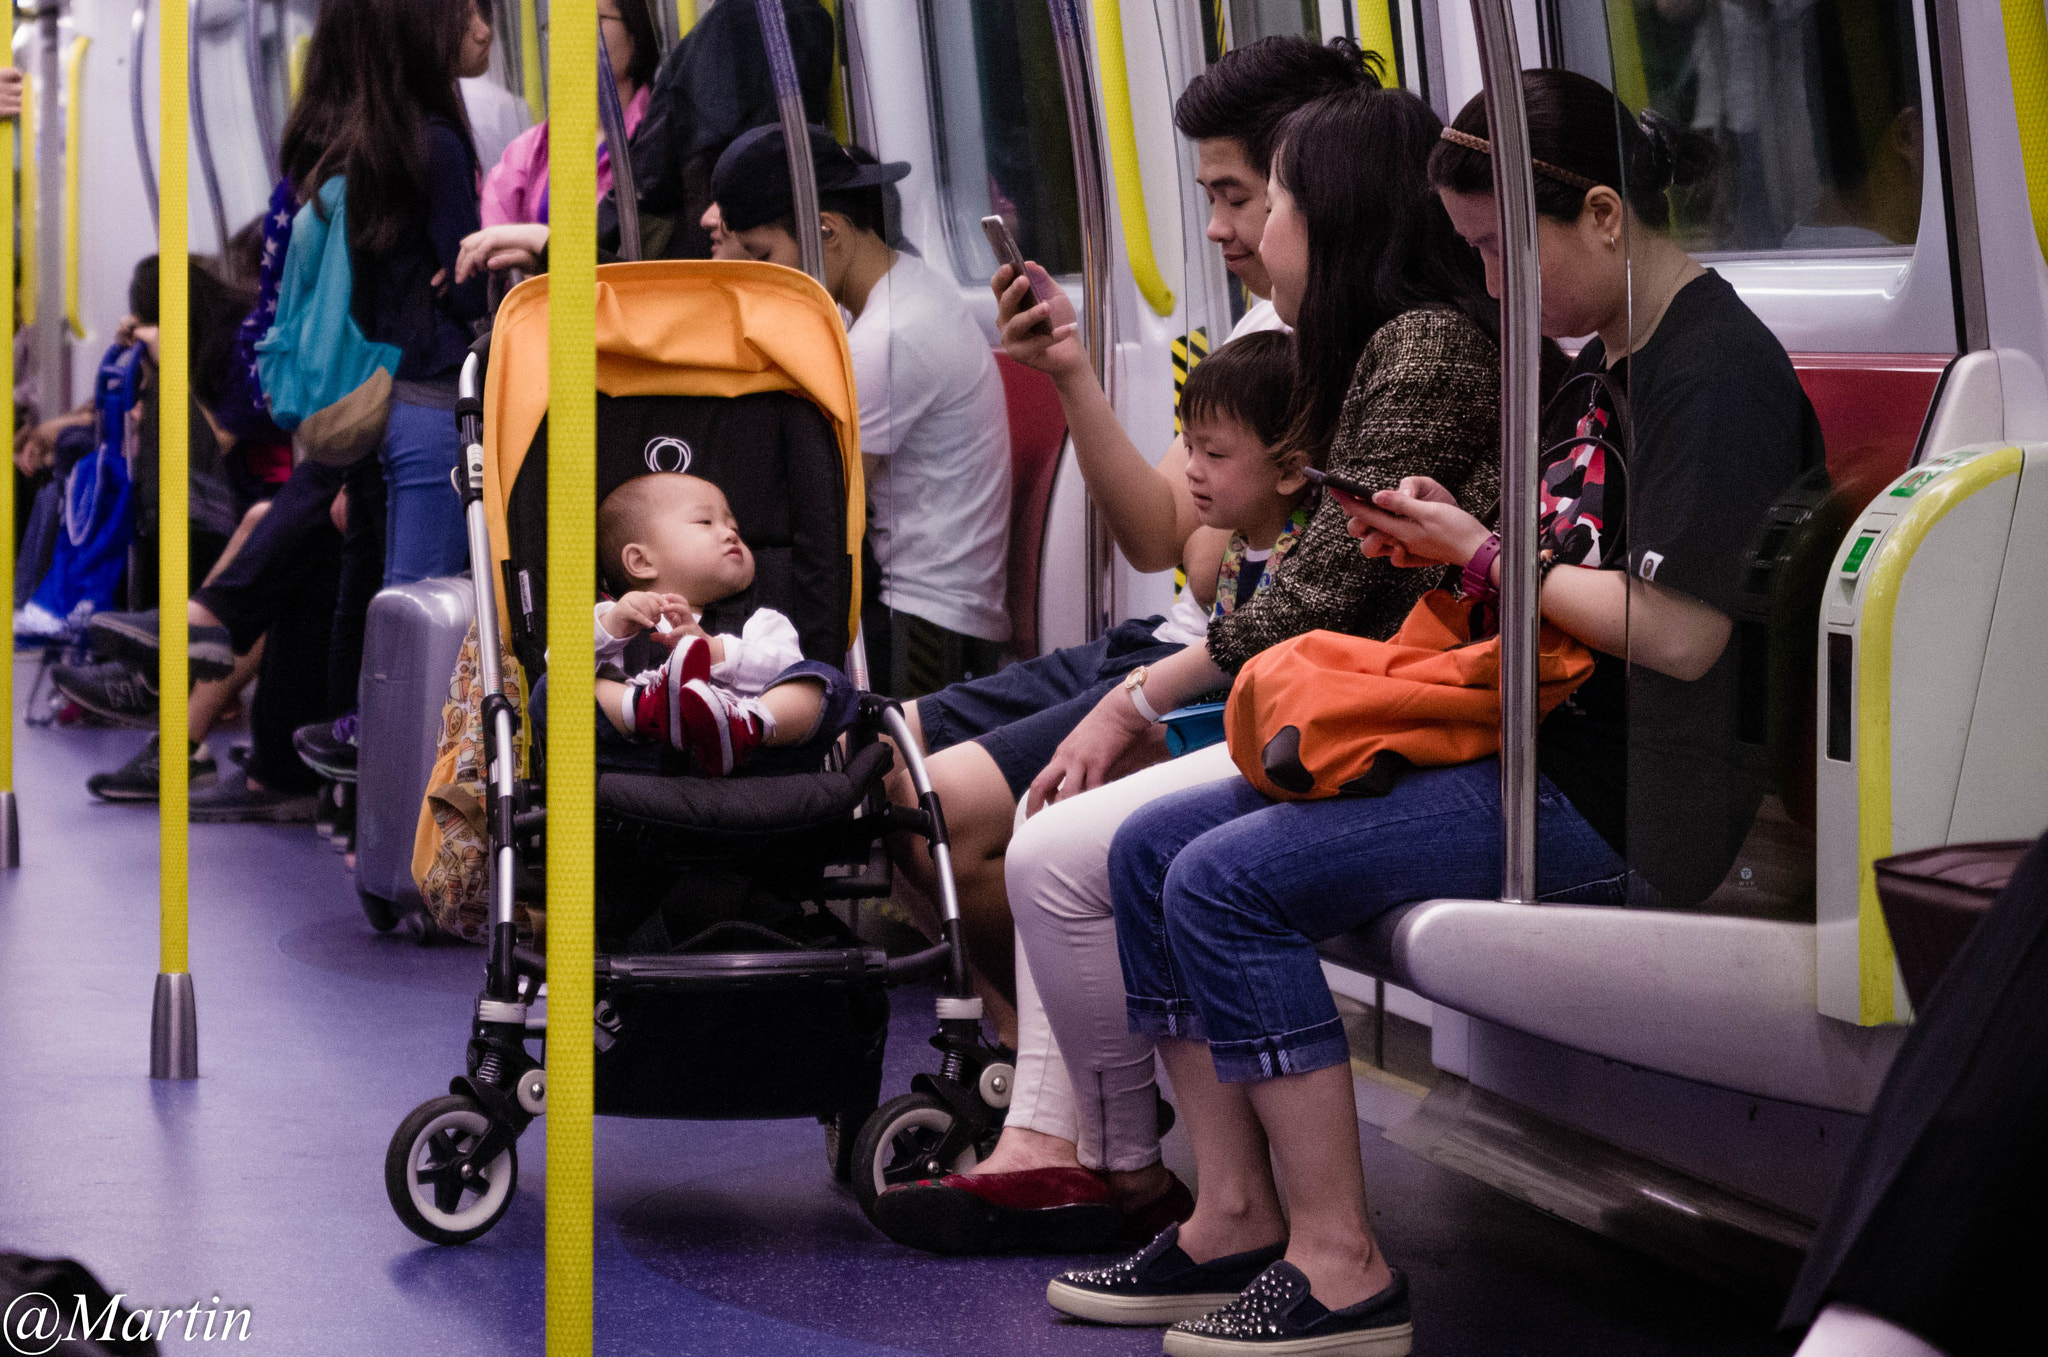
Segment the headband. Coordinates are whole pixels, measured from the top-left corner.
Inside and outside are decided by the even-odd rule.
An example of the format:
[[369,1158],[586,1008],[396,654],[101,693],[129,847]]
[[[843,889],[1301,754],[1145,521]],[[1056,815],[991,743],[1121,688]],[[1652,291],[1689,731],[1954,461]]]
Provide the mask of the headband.
[[[1597,181],[1543,161],[1532,159],[1530,164],[1536,172],[1566,185],[1589,191],[1599,186]],[[1441,129],[1440,136],[1442,140],[1491,156],[1490,140],[1447,126]]]

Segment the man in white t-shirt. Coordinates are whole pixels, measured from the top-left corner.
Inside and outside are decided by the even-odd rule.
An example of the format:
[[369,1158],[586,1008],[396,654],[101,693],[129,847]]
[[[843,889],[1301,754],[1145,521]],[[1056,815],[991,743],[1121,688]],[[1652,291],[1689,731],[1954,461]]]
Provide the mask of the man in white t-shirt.
[[[854,368],[868,496],[868,598],[864,626],[875,689],[907,699],[997,667],[1011,627],[1005,608],[1010,485],[1010,447],[1005,396],[988,342],[953,283],[912,254],[892,248],[884,234],[882,188],[909,174],[909,165],[860,163],[815,125],[809,134],[818,187],[826,289],[851,317],[847,336]],[[798,265],[786,155],[779,125],[742,134],[719,159],[710,185],[720,218],[719,256]]]

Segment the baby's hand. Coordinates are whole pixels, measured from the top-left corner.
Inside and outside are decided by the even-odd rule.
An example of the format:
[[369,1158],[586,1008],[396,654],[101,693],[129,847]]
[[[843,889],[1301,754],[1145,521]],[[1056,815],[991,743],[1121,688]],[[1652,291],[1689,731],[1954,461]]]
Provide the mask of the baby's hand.
[[708,637],[684,596],[673,594],[661,595],[663,601],[662,620],[666,625],[656,629],[656,640],[671,649],[688,636]]
[[621,596],[605,614],[602,621],[607,632],[615,637],[629,637],[652,629],[664,614],[664,596],[644,591],[631,591]]

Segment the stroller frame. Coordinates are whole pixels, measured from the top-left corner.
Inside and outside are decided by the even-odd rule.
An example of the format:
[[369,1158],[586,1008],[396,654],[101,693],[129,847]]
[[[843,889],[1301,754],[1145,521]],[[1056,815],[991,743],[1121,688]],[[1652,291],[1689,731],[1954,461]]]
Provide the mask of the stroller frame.
[[[385,1157],[386,1192],[401,1221],[419,1237],[438,1244],[467,1243],[488,1231],[510,1206],[517,1177],[516,1141],[546,1106],[546,1063],[527,1048],[547,1035],[546,959],[517,945],[515,905],[520,849],[545,831],[546,813],[516,772],[519,713],[502,692],[501,635],[485,494],[484,408],[480,381],[488,336],[474,345],[461,370],[457,414],[463,459],[452,475],[463,505],[476,607],[482,681],[490,908],[486,978],[477,1001],[463,1074],[451,1080],[448,1093],[419,1105],[397,1128]],[[911,1093],[884,1103],[858,1128],[829,1118],[827,1151],[836,1175],[851,1177],[857,1200],[867,1214],[884,1187],[970,1166],[1001,1125],[1014,1079],[1009,1059],[981,1036],[982,1001],[974,992],[943,812],[916,741],[896,701],[867,692],[864,653],[857,631],[847,659],[864,718],[891,736],[918,798],[914,808],[889,803],[879,809],[881,831],[908,831],[926,840],[937,873],[942,933],[936,944],[899,959],[863,946],[795,951],[683,953],[598,957],[600,992],[605,981],[650,981],[693,990],[801,979],[862,980],[893,986],[943,973],[932,1044],[942,1054],[938,1072],[915,1075]],[[855,899],[886,893],[887,859],[870,846],[870,860],[882,862],[881,889],[856,892]]]

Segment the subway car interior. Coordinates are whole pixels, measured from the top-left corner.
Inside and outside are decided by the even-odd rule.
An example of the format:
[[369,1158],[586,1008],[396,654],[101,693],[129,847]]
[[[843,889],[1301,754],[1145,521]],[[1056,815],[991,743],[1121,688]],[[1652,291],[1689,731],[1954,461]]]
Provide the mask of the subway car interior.
[[1948,1354],[2040,1352],[2048,1143],[2048,506],[2048,14],[2032,0],[19,0],[0,95],[0,246],[13,262],[13,661],[0,752],[0,1351],[506,1354]]

